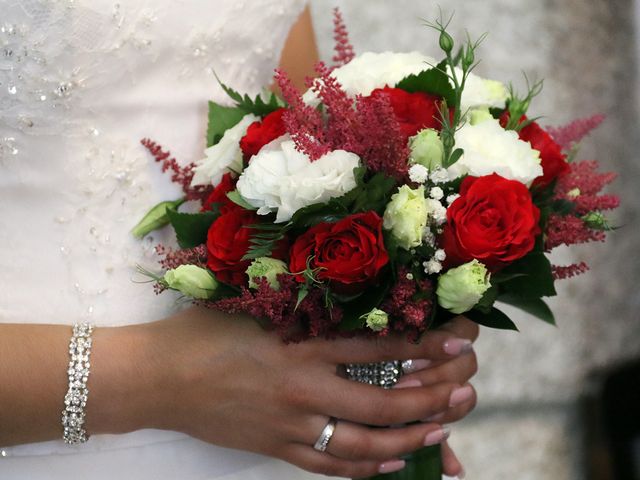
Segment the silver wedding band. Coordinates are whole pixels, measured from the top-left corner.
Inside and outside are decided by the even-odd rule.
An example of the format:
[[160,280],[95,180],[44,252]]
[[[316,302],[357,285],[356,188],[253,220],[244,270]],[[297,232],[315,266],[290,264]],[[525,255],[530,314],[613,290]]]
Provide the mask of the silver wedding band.
[[331,416],[327,424],[324,428],[313,447],[316,451],[325,452],[332,437],[335,431],[335,428],[337,423],[337,419]]

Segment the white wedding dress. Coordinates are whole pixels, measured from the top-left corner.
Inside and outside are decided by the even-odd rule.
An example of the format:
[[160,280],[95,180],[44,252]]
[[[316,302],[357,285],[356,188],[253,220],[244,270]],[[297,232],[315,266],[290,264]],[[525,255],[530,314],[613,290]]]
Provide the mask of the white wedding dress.
[[[0,0],[0,323],[71,323],[87,320],[100,327],[151,321],[165,317],[178,308],[171,293],[156,297],[149,284],[136,283],[135,265],[155,266],[154,244],[171,241],[157,233],[141,242],[131,236],[130,229],[150,207],[160,201],[178,198],[181,194],[138,142],[144,137],[151,137],[170,149],[179,161],[187,163],[203,156],[208,99],[226,100],[212,72],[238,90],[255,93],[270,82],[288,31],[305,6],[303,0]],[[173,432],[147,430],[120,436],[94,436],[86,444],[71,448],[59,441],[5,448],[0,451],[0,480],[66,479],[72,476],[83,479],[189,480],[220,479],[300,479],[316,477],[287,464],[257,455],[216,447]]]

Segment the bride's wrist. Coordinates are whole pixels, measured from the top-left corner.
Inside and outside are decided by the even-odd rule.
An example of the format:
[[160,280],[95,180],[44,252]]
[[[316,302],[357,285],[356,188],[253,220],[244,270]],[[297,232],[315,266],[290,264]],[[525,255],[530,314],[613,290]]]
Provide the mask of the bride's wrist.
[[94,331],[91,373],[88,386],[90,392],[86,410],[86,425],[88,434],[114,433],[119,434],[147,428],[171,429],[175,388],[171,383],[171,350],[158,344],[159,336],[154,334],[154,323],[112,328],[99,328]]

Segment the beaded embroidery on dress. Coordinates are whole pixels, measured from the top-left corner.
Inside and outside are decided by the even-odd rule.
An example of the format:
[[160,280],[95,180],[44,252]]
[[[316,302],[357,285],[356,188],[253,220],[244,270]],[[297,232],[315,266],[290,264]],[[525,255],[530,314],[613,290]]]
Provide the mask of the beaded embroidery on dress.
[[[138,142],[148,136],[171,148],[174,156],[185,164],[203,156],[208,100],[226,101],[213,73],[245,92],[256,93],[269,82],[290,28],[304,7],[304,0],[153,0],[119,1],[115,0],[0,0],[0,246],[0,322],[72,324],[86,320],[98,326],[146,322],[169,316],[178,306],[173,298],[153,298],[148,295],[147,285],[134,284],[136,264],[152,266],[156,264],[154,245],[173,241],[161,233],[141,244],[129,232],[149,205],[180,195]],[[81,458],[108,467],[104,479],[117,477],[116,463],[126,477],[128,464],[143,456],[156,467],[155,473],[136,474],[135,478],[175,478],[176,462],[182,462],[183,478],[219,478],[267,461],[263,457],[217,448],[172,432],[144,431],[122,436],[97,436],[81,447],[69,448],[60,441],[4,449],[0,455],[0,478],[38,478],[38,472],[61,471]],[[86,478],[104,478],[94,472]]]

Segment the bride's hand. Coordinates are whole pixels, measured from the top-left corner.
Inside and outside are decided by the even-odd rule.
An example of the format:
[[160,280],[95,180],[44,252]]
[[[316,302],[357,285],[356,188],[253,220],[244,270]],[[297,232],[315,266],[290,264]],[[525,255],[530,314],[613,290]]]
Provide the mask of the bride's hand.
[[[427,333],[418,345],[411,344],[402,336],[371,339],[358,338],[329,341],[317,339],[297,344],[285,344],[274,334],[266,332],[250,318],[228,316],[198,308],[191,308],[170,319],[150,324],[128,327],[126,344],[137,352],[138,390],[132,397],[144,399],[137,408],[126,407],[134,429],[149,427],[177,430],[217,445],[251,451],[282,459],[312,472],[356,478],[401,468],[403,464],[398,458],[423,446],[442,442],[446,435],[440,423],[456,421],[466,415],[475,406],[475,392],[467,382],[476,370],[476,358],[470,347],[478,332],[477,325],[461,317],[439,330]],[[388,390],[347,380],[338,374],[341,364],[375,362],[396,359],[414,359],[416,367],[431,367],[409,374],[400,386],[407,387]],[[119,402],[131,402],[132,395],[126,392],[100,392],[93,389],[87,417],[88,425],[116,425]],[[331,416],[339,420],[326,452],[315,451],[313,446]],[[102,342],[96,337],[94,350],[109,348],[109,337],[118,342],[116,329],[104,329]],[[450,474],[457,474],[455,463],[450,458],[446,462]],[[400,428],[373,428],[415,422],[420,423]],[[93,378],[100,378],[98,362],[94,361]],[[109,405],[99,405],[103,393],[110,399]]]

